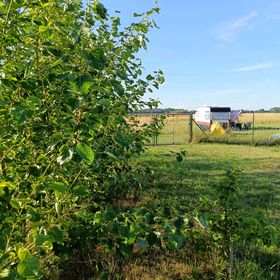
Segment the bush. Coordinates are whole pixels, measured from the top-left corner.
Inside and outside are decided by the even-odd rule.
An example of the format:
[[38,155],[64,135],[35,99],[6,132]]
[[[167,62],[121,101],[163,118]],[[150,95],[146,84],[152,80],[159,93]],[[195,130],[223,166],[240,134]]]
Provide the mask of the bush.
[[[120,189],[123,193],[130,187],[130,178],[127,174],[133,174],[134,170],[129,162],[131,155],[143,153],[146,142],[161,122],[154,123],[139,130],[137,121],[127,116],[134,110],[138,110],[145,106],[155,107],[158,101],[152,100],[143,103],[142,98],[144,94],[163,82],[162,71],[157,71],[143,79],[141,61],[135,56],[140,49],[146,48],[147,32],[155,26],[150,17],[158,8],[138,16],[140,20],[124,29],[120,29],[120,17],[108,17],[106,8],[97,1],[89,1],[84,7],[82,1],[48,0],[45,1],[3,1],[0,5],[1,52],[0,65],[0,227],[0,269],[1,277],[8,276],[14,279],[19,275],[24,278],[40,277],[40,268],[56,259],[54,255],[61,256],[65,250],[69,255],[79,239],[86,246],[96,245],[106,237],[105,224],[110,228],[113,221],[113,216],[100,225],[100,218],[109,214],[106,201]],[[136,177],[133,186],[138,186]]]

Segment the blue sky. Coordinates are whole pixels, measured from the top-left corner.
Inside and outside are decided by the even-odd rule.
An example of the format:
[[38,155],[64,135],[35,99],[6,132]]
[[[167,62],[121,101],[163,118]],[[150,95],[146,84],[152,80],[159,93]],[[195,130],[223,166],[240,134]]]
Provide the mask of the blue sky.
[[[262,108],[267,109],[280,105],[280,0],[237,0],[233,1],[217,0],[162,0],[158,2],[161,9],[160,14],[154,17],[160,28],[152,31],[149,36],[150,42],[147,52],[141,52],[140,56],[147,71],[162,69],[165,74],[166,82],[161,89],[148,97],[159,98],[163,107],[194,109],[199,106],[204,105],[230,106],[235,109],[257,109]],[[123,24],[129,23],[133,18],[132,13],[145,11],[154,6],[153,0],[103,0],[102,2],[112,14],[116,10],[120,10]]]

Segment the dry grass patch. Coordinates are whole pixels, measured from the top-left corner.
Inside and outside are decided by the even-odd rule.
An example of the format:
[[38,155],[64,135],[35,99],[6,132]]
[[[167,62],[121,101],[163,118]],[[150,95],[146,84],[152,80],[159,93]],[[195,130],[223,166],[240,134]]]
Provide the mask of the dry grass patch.
[[153,253],[139,255],[138,257],[124,264],[122,271],[122,279],[129,280],[168,280],[199,279],[204,280],[215,279],[221,279],[223,270],[221,266],[223,262],[215,252],[199,254],[191,256],[185,252],[177,253],[176,254],[159,252],[154,251]]

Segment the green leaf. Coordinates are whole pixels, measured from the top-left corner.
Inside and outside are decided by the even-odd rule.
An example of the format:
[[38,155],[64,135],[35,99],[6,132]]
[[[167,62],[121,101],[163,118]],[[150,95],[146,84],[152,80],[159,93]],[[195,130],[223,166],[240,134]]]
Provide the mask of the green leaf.
[[29,96],[26,100],[32,104],[32,105],[36,106],[40,106],[42,104],[42,100],[39,98],[35,96]]
[[94,219],[95,223],[100,223],[102,219],[102,213],[99,211],[97,211],[94,215]]
[[61,244],[63,243],[64,239],[64,231],[61,229],[57,227],[55,227],[48,230],[48,236],[49,234],[52,238],[54,243],[55,242]]
[[118,161],[122,159],[121,158],[119,155],[112,151],[108,148],[106,148],[105,151],[105,153],[111,157],[112,158]]
[[93,82],[89,81],[85,81],[87,82],[83,82],[82,87],[81,85],[80,91],[83,93],[88,93],[88,92],[90,88],[93,84]]
[[90,164],[94,161],[94,155],[93,151],[90,146],[84,143],[78,143],[76,146],[76,150],[79,155],[82,159],[86,161]]
[[86,60],[87,64],[92,67],[98,70],[102,70],[106,66],[107,60],[107,59],[102,48],[100,48],[90,52],[88,51],[83,51],[82,54]]
[[34,256],[30,255],[28,255],[18,264],[17,269],[17,271],[21,277],[22,276],[28,278],[38,276],[40,267],[40,262],[38,258]]
[[53,244],[54,240],[53,236],[45,234],[38,234],[36,237],[35,242],[36,246],[40,246],[42,248],[46,251],[48,252],[49,251],[53,249]]
[[94,83],[94,81],[92,75],[88,73],[86,73],[83,75],[78,77],[74,75],[68,75],[68,80],[69,78],[70,83],[75,91],[86,94]]
[[50,243],[54,242],[54,240],[52,236],[51,235],[39,234],[36,237],[35,243],[37,246],[41,246],[43,244],[47,241],[52,242]]
[[128,245],[132,245],[135,241],[136,236],[135,238],[135,236],[131,236],[127,238],[126,239],[126,244]]
[[74,195],[83,196],[88,195],[90,193],[87,187],[82,185],[77,185],[79,186],[75,186],[73,189],[73,193]]
[[47,187],[48,190],[53,190],[59,193],[64,193],[68,190],[67,186],[64,186],[66,185],[60,182],[54,182],[47,185]]
[[149,75],[146,76],[146,79],[149,81],[151,81],[155,78],[153,76],[149,74]]
[[15,189],[16,187],[16,185],[15,184],[11,182],[7,182],[3,181],[4,182],[0,182],[0,188],[2,188]]
[[123,134],[118,132],[119,133],[116,133],[113,137],[114,142],[118,144],[123,147],[128,147],[130,143]]
[[177,242],[174,240],[169,240],[168,245],[167,243],[167,248],[171,251],[176,251],[177,249]]
[[205,228],[209,227],[208,226],[207,220],[205,216],[203,214],[199,213],[197,216],[197,218],[201,225]]
[[6,194],[4,190],[0,188],[0,197],[7,195]]
[[27,249],[24,249],[20,248],[17,253],[19,260],[22,261],[26,258],[29,253]]
[[16,217],[14,216],[7,216],[6,218],[5,216],[4,223],[10,224],[12,224],[16,221]]
[[40,33],[44,33],[44,32],[48,31],[48,27],[46,26],[39,26],[39,31]]
[[99,16],[103,19],[106,19],[107,17],[107,10],[104,5],[98,2],[97,6],[96,7],[96,11]]
[[10,273],[10,270],[6,268],[7,269],[2,269],[0,272],[0,278],[5,278],[9,277]]
[[177,239],[177,248],[180,249],[181,249],[185,246],[186,242],[186,238],[182,233],[180,234],[179,235]]
[[105,107],[109,107],[111,104],[111,103],[110,99],[104,99],[106,98],[99,100],[99,102],[98,103],[103,106]]
[[147,250],[148,246],[148,245],[147,241],[143,238],[138,238],[137,241],[137,245],[143,250]]
[[82,81],[81,83],[77,82],[70,82],[74,89],[75,90],[82,93],[88,93],[88,92],[90,88],[93,84],[93,82],[91,81]]
[[20,208],[22,203],[18,200],[14,198],[11,198],[10,200],[10,204],[13,208],[18,209]]
[[134,13],[133,16],[136,17],[140,17],[144,15],[144,13],[138,14],[140,13]]

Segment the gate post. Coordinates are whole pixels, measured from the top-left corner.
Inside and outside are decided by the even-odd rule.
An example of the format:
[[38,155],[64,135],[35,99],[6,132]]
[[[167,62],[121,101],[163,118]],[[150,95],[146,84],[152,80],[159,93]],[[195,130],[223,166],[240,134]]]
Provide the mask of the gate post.
[[193,116],[194,115],[190,114],[189,119],[189,143],[191,143],[193,139]]
[[255,112],[253,112],[252,127],[251,126],[252,132],[252,143],[251,144],[253,145],[255,141],[254,142],[255,138]]

